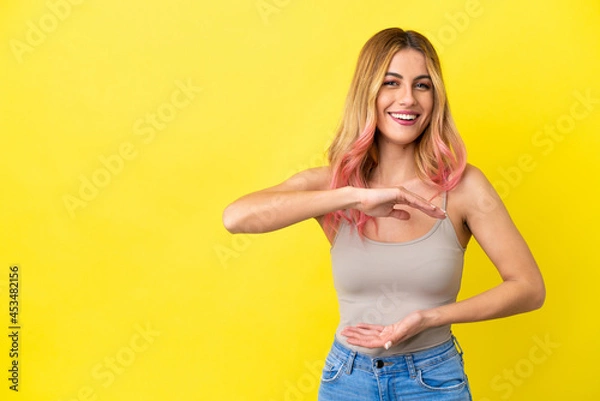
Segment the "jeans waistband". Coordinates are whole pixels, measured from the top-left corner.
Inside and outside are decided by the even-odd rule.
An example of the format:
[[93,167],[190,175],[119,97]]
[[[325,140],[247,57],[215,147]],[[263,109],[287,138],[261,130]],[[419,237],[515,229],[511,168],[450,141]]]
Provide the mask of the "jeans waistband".
[[441,344],[422,350],[408,353],[389,356],[377,357],[355,351],[347,347],[336,339],[334,342],[330,352],[330,356],[343,363],[348,374],[354,369],[358,369],[366,371],[371,371],[379,375],[393,372],[395,373],[404,371],[408,372],[412,378],[416,373],[416,369],[439,363],[456,355],[462,355],[462,349],[453,335],[452,338]]

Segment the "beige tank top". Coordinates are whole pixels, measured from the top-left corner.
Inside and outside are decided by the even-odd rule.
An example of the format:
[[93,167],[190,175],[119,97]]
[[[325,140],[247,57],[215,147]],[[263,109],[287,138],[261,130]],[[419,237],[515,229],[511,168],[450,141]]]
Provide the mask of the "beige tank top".
[[[331,253],[334,284],[339,301],[340,322],[336,332],[336,339],[353,350],[375,356],[385,356],[416,351],[438,345],[452,338],[450,325],[428,329],[405,341],[394,346],[387,350],[383,348],[371,349],[350,345],[340,333],[344,327],[364,323],[388,325],[399,321],[412,311],[426,309],[455,302],[461,283],[465,248],[460,245],[450,218],[437,221],[430,231],[421,237],[407,242],[394,243],[382,242],[360,237],[356,229],[346,222],[342,223],[331,248]],[[444,208],[447,199],[444,193]]]

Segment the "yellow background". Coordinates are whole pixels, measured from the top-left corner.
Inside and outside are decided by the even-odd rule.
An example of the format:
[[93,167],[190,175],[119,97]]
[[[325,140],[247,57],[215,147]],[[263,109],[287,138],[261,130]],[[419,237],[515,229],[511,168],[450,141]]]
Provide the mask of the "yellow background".
[[[454,326],[463,348],[475,401],[600,399],[596,360],[600,355],[598,213],[600,97],[600,2],[591,0],[533,2],[474,0],[400,2],[382,1],[251,0],[245,1],[158,1],[32,0],[3,2],[0,8],[0,182],[3,194],[0,210],[0,310],[7,310],[9,265],[20,265],[20,392],[8,391],[9,338],[0,339],[2,399],[30,401],[113,400],[316,400],[319,368],[330,345],[337,322],[337,307],[330,272],[327,241],[313,221],[265,235],[229,235],[222,226],[221,213],[226,204],[242,194],[278,183],[296,171],[322,164],[324,151],[337,124],[359,49],[372,34],[391,25],[426,32],[439,47],[453,113],[468,148],[470,162],[480,167],[497,187],[537,258],[547,283],[548,299],[541,311],[497,321]],[[461,298],[497,284],[499,276],[474,241],[468,249]],[[2,332],[8,332],[8,312],[2,312]]]

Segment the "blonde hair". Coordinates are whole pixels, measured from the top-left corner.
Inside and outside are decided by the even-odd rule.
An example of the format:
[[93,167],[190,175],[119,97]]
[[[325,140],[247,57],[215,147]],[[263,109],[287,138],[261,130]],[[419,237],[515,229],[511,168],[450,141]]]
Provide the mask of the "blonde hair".
[[[466,150],[455,125],[450,112],[439,60],[434,48],[427,38],[415,31],[405,31],[399,28],[390,28],[379,32],[367,41],[360,52],[357,64],[347,97],[341,122],[328,152],[329,163],[332,168],[331,189],[345,186],[366,187],[369,176],[378,163],[378,153],[375,140],[377,121],[376,100],[391,60],[398,51],[409,48],[419,51],[424,55],[427,69],[432,81],[434,98],[431,122],[416,141],[415,162],[418,177],[444,191],[450,190],[458,184],[466,165]],[[342,210],[325,215],[325,223],[330,232],[336,231],[342,219],[354,222],[362,236],[365,223],[371,218],[363,213],[353,209],[346,213]]]

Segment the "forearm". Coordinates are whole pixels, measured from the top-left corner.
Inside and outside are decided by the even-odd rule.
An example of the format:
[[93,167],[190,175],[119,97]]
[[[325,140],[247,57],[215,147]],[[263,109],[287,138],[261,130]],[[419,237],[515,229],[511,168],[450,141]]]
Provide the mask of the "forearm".
[[540,308],[544,301],[545,293],[543,283],[533,283],[522,281],[514,281],[508,280],[493,288],[480,294],[458,302],[437,307],[424,312],[430,322],[430,327],[435,327],[449,324],[473,322],[505,317],[534,310]]
[[350,208],[356,205],[358,201],[356,191],[350,186],[331,190],[309,191],[262,191],[247,195],[234,202],[226,208],[223,214],[223,222],[228,231],[235,233],[263,233],[279,229],[313,217],[318,217],[334,211]]

